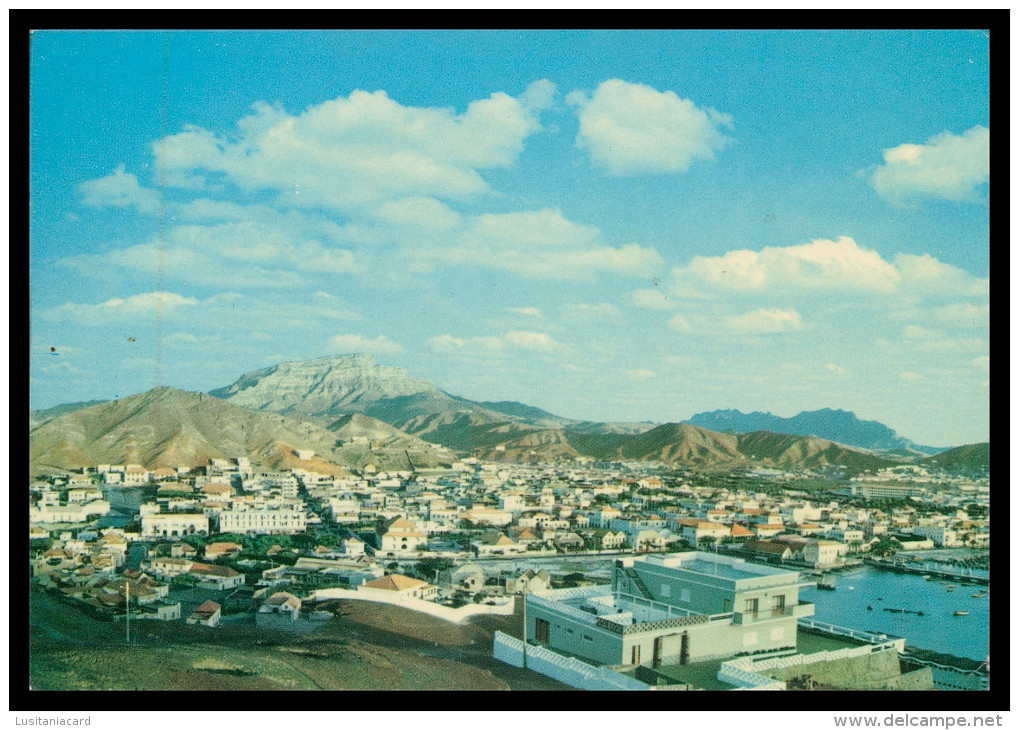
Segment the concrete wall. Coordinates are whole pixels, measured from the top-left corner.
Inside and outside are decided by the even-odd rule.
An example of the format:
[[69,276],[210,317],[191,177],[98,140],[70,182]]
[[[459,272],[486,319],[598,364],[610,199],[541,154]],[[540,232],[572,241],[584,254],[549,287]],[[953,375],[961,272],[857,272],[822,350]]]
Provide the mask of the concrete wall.
[[[650,686],[636,679],[604,667],[597,667],[570,657],[566,657],[542,647],[528,645],[526,658],[527,668],[576,688],[595,691],[616,690],[632,691],[637,690],[649,690]],[[493,656],[497,659],[517,667],[523,667],[523,642],[496,631],[493,650]]]
[[314,590],[305,601],[321,601],[335,599],[368,601],[400,606],[412,610],[431,615],[437,618],[455,623],[461,623],[472,616],[481,615],[512,615],[514,607],[512,600],[502,605],[493,605],[471,604],[455,609],[428,601],[385,591],[350,590],[338,588]]
[[897,651],[880,649],[876,647],[861,647],[862,651],[855,649],[819,653],[808,657],[814,661],[765,669],[769,662],[761,662],[753,669],[758,673],[787,682],[793,678],[808,674],[815,682],[833,686],[840,689],[865,690],[898,689],[933,689],[933,681],[929,667],[905,674],[901,673]]

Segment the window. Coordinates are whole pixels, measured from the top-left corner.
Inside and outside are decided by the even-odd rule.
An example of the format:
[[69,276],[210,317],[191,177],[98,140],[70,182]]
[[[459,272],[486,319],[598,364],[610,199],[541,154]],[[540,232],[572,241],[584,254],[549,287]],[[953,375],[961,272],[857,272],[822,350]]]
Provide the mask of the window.
[[691,593],[689,589],[681,589],[680,596],[680,601],[688,603],[691,601]]
[[670,597],[671,586],[667,584],[663,584],[660,588],[660,592],[662,597]]
[[784,612],[785,606],[785,595],[777,595],[772,597],[772,613],[775,615],[780,615]]
[[756,615],[758,612],[759,599],[755,598],[751,599],[746,599],[744,606],[744,613],[749,614]]

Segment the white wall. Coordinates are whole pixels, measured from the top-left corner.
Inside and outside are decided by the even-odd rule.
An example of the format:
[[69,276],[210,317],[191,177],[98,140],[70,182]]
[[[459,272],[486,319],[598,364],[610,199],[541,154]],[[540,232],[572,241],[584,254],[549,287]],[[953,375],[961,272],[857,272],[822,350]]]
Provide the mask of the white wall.
[[[573,658],[567,658],[543,647],[527,645],[527,668],[576,688],[588,690],[649,690],[651,686],[605,667],[596,667]],[[500,632],[496,632],[493,651],[494,658],[517,667],[523,667],[523,642]]]
[[386,591],[350,590],[337,588],[315,590],[308,596],[307,601],[321,601],[335,599],[368,601],[400,606],[412,610],[428,614],[440,619],[456,623],[461,623],[472,616],[485,614],[504,615],[512,615],[515,602],[511,600],[502,605],[471,604],[455,609],[428,601]]

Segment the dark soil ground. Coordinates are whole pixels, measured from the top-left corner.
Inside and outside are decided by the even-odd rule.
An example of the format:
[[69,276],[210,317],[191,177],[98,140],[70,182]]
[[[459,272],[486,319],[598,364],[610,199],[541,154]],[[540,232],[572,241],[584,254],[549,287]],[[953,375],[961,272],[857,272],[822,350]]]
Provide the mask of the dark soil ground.
[[491,657],[495,630],[520,636],[520,617],[481,616],[459,625],[393,606],[357,601],[333,603],[337,617],[320,623],[311,631],[285,631],[256,626],[252,617],[229,618],[217,628],[174,622],[143,621],[131,622],[131,645],[125,643],[125,623],[102,620],[40,588],[32,587],[28,638],[28,685],[39,690],[311,690],[571,690],[567,686],[539,674],[507,665]]

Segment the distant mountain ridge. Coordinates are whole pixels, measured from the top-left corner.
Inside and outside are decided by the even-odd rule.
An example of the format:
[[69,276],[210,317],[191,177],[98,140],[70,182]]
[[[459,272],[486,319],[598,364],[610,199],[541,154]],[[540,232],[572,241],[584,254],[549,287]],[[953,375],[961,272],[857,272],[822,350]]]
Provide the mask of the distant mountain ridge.
[[[848,411],[822,409],[786,419],[759,412],[722,411],[700,414],[683,423],[603,423],[568,419],[516,401],[474,401],[448,393],[396,367],[378,365],[370,355],[344,355],[276,365],[241,375],[234,383],[205,395],[166,388],[97,405],[72,404],[30,414],[32,467],[73,468],[96,463],[127,462],[172,466],[202,463],[206,458],[248,455],[282,468],[295,458],[295,449],[312,449],[323,462],[356,468],[370,462],[389,470],[451,462],[458,454],[518,463],[555,463],[579,460],[643,461],[711,468],[747,466],[806,469],[837,465],[852,469],[876,469],[919,459],[922,448],[877,421],[862,421]],[[929,464],[976,470],[987,461],[988,444],[976,444]]]
[[759,431],[805,436],[813,436],[844,445],[876,451],[906,450],[920,454],[932,455],[944,449],[919,445],[904,437],[900,436],[892,429],[876,421],[860,420],[854,413],[839,409],[824,408],[816,411],[804,411],[788,419],[759,411],[744,413],[738,410],[719,410],[696,414],[683,422],[722,432],[731,432],[743,434]]

